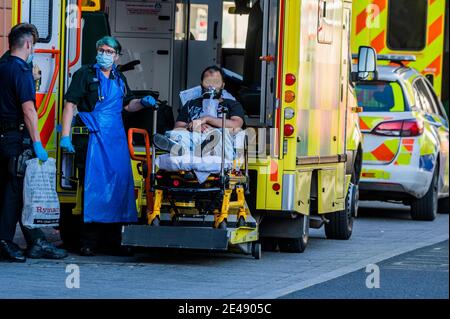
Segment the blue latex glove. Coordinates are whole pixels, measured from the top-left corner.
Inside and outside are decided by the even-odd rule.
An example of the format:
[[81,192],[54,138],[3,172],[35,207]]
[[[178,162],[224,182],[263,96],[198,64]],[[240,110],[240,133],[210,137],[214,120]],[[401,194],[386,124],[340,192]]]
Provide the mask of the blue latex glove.
[[140,103],[146,108],[147,107],[153,106],[156,105],[156,101],[152,96],[148,95],[141,99]]
[[41,142],[39,140],[38,142],[34,142],[33,145],[34,150],[37,157],[43,162],[47,161],[48,157],[47,151],[44,148]]
[[75,153],[75,150],[73,146],[69,136],[62,136],[60,140],[60,147],[65,151],[71,153]]

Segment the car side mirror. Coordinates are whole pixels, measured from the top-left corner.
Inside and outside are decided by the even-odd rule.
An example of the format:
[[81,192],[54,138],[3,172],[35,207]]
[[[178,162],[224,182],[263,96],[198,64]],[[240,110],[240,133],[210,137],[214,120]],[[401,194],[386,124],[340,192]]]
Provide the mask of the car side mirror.
[[373,81],[377,79],[377,54],[374,48],[366,46],[360,46],[358,54],[358,58],[357,71],[352,73],[352,79],[354,82],[361,81]]

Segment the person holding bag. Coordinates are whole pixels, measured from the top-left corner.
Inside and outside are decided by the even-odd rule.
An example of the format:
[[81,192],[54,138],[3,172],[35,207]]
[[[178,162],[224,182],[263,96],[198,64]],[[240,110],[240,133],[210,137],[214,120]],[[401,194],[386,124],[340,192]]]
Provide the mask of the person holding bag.
[[[37,30],[32,24],[20,24],[12,29],[8,37],[10,50],[9,55],[0,60],[0,85],[2,89],[0,95],[0,226],[0,260],[19,262],[25,262],[26,258],[21,250],[13,241],[17,223],[21,217],[23,202],[23,179],[25,172],[25,161],[35,155],[43,162],[47,161],[48,155],[41,142],[38,130],[38,119],[35,107],[35,86],[31,64],[33,58],[34,46],[37,39]],[[60,250],[46,241],[42,232],[38,230],[34,232],[28,232],[26,228],[21,227],[27,240],[28,248],[27,255],[32,258],[63,258],[67,256],[64,250]],[[36,238],[31,239],[35,234]]]

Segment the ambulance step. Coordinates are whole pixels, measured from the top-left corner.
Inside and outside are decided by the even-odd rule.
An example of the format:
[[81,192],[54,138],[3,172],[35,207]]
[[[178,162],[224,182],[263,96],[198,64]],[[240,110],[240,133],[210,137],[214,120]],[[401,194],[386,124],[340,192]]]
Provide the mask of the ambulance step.
[[162,226],[134,225],[124,226],[122,232],[122,245],[127,246],[149,247],[158,248],[175,248],[192,249],[215,250],[227,250],[228,246],[228,232],[224,229],[216,229],[208,227],[194,227],[172,226]]

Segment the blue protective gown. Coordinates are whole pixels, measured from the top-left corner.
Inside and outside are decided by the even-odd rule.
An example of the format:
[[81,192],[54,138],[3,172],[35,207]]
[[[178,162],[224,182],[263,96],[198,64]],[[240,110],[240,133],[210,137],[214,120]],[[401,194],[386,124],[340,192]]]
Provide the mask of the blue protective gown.
[[128,223],[137,221],[137,212],[134,191],[134,182],[132,172],[131,163],[126,136],[122,120],[123,100],[125,93],[125,85],[116,72],[115,66],[111,72],[115,72],[115,79],[109,79],[104,76],[98,65],[95,65],[99,82],[99,100],[92,112],[80,112],[79,116],[90,131],[86,163],[86,168],[84,188],[84,222],[113,223]]

